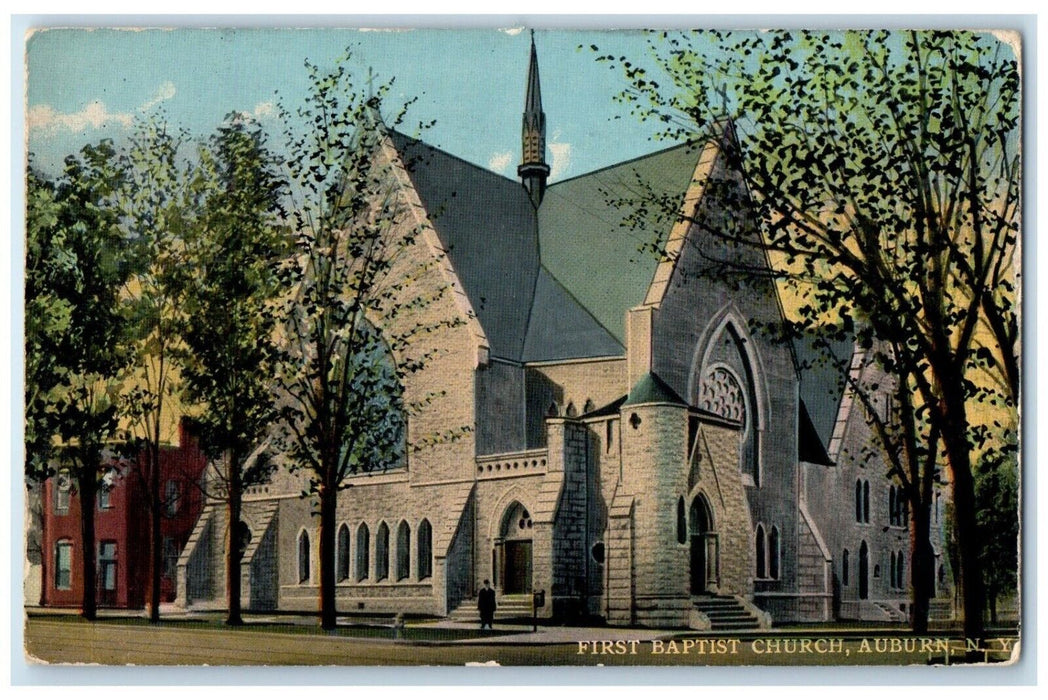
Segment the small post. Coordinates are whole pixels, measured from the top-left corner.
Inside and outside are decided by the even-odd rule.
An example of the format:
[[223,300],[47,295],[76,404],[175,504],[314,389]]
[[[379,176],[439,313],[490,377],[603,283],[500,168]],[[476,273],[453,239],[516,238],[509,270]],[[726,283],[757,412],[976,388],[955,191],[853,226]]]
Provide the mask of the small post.
[[533,603],[533,632],[537,632],[537,612],[538,608],[544,605],[545,594],[543,589],[538,591],[533,591],[532,601]]

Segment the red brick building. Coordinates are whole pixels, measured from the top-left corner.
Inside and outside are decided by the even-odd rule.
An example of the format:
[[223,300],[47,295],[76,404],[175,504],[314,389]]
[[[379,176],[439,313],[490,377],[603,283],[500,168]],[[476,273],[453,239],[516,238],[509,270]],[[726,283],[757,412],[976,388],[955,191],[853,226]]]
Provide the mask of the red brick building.
[[[146,486],[133,469],[126,469],[114,476],[109,486],[100,490],[95,507],[96,542],[94,556],[97,562],[96,598],[99,607],[142,608],[148,596],[149,574],[149,516]],[[66,475],[60,474],[46,482],[44,488],[42,551],[42,605],[58,607],[80,607],[83,595],[83,552],[80,521],[82,504]],[[199,486],[206,462],[196,437],[184,420],[179,429],[179,445],[161,448],[161,487],[165,502],[161,520],[164,566],[161,582],[161,600],[168,603],[175,598],[176,563],[202,509],[203,497]]]

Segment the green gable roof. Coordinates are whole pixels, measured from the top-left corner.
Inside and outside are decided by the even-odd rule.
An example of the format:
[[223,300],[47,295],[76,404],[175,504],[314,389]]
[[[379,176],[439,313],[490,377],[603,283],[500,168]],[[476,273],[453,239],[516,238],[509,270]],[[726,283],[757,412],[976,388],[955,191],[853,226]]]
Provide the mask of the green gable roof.
[[520,183],[479,167],[405,135],[391,131],[390,136],[401,156],[413,185],[442,243],[489,341],[491,355],[518,361],[522,354],[538,275],[539,261],[534,208]]
[[[635,203],[649,194],[679,207],[690,184],[700,152],[697,147],[682,145],[551,185],[547,190],[538,213],[538,236],[542,263],[618,342],[625,344],[625,312],[643,301],[659,260],[649,247],[666,239],[676,219],[676,212],[668,213],[657,205],[638,211]],[[640,231],[623,225],[624,217],[632,212],[644,224]],[[632,201],[632,207],[621,204]]]
[[492,356],[523,362],[624,355],[626,311],[643,301],[659,260],[645,245],[666,239],[677,217],[656,206],[640,212],[641,231],[630,230],[620,225],[630,209],[615,205],[615,200],[636,200],[644,188],[678,207],[689,185],[700,152],[695,147],[679,146],[549,186],[537,214],[521,183],[467,162],[408,136],[390,131],[390,138],[404,161],[406,169],[487,336]]
[[561,283],[552,277],[544,267],[540,266],[522,359],[526,362],[551,361],[582,357],[623,356],[626,349],[604,328],[599,324],[589,312],[573,299]]
[[685,407],[689,405],[668,385],[654,372],[648,372],[638,380],[631,390],[623,406],[653,403],[669,403]]

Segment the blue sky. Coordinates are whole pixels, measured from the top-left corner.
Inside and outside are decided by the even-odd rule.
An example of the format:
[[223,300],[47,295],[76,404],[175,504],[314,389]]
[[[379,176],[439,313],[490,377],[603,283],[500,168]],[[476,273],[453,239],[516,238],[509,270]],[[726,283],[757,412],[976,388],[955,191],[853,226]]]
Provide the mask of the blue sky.
[[[461,30],[367,31],[328,29],[238,29],[226,30],[52,30],[39,32],[27,42],[27,111],[29,146],[38,167],[55,174],[65,155],[101,138],[122,139],[135,117],[161,104],[171,120],[198,136],[209,135],[229,111],[246,111],[275,126],[277,117],[272,108],[277,90],[293,106],[308,85],[304,59],[328,67],[347,46],[352,48],[360,70],[372,67],[380,78],[396,77],[395,100],[418,96],[411,119],[436,122],[423,138],[465,159],[514,177],[520,151],[520,124],[529,47],[529,32],[518,30]],[[594,61],[590,43],[617,55],[639,56],[646,52],[644,36],[637,32],[537,31],[536,36],[553,179],[564,179],[666,146],[648,140],[654,127],[639,123],[611,99],[627,85],[622,74]]]

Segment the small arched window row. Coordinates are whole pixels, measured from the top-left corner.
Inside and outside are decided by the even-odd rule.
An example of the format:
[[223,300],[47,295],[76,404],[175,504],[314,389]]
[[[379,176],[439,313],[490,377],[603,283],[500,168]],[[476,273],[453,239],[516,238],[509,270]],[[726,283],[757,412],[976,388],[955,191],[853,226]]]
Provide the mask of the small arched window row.
[[[376,556],[372,557],[371,529],[366,522],[359,523],[356,528],[355,542],[352,546],[355,551],[355,557],[351,556],[351,531],[348,523],[342,523],[337,531],[335,559],[337,583],[345,583],[351,580],[360,584],[371,580],[384,581],[390,578],[391,564],[394,581],[412,580],[412,529],[407,520],[401,520],[396,527],[395,539],[391,544],[391,532],[384,520],[377,526],[373,549]],[[416,533],[415,580],[422,581],[432,576],[432,527],[425,517],[419,523]]]

